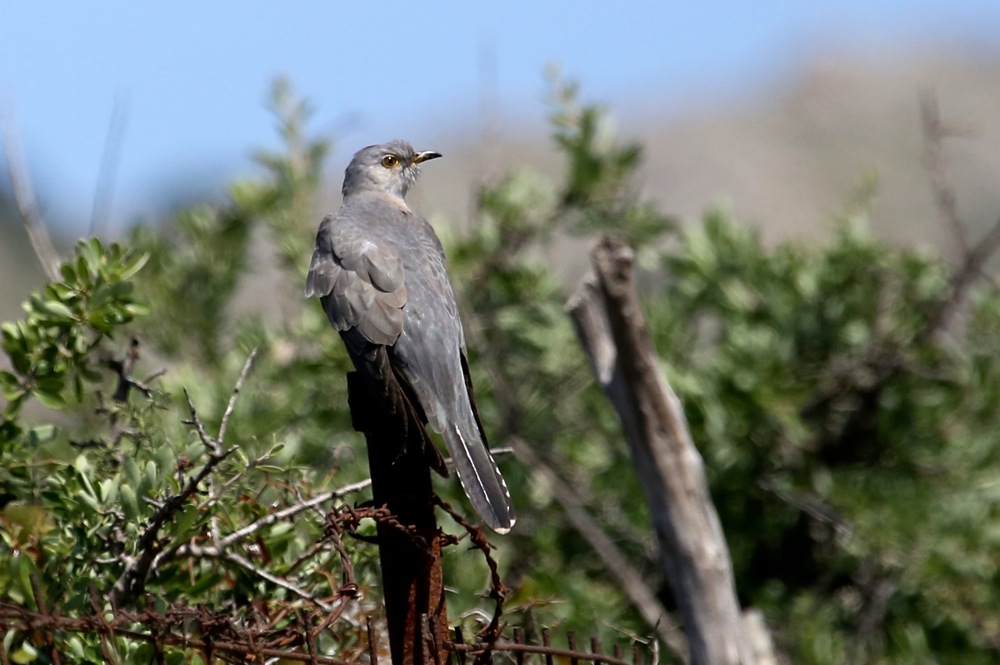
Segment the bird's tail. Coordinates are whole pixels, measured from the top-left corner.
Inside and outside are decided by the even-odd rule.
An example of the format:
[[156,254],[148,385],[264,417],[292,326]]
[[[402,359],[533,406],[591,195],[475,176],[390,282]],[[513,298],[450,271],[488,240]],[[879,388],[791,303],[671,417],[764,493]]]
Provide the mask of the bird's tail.
[[507,486],[498,468],[483,439],[476,433],[464,433],[456,423],[450,423],[443,435],[452,457],[462,485],[474,508],[490,528],[499,534],[507,533],[514,525],[516,518]]

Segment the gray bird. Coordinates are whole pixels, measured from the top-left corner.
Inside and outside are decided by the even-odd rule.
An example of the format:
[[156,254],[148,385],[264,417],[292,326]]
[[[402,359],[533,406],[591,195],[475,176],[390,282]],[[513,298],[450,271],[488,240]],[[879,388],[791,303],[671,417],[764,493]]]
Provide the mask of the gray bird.
[[375,356],[380,346],[386,349],[392,370],[424,420],[444,438],[463,487],[475,510],[496,533],[506,533],[516,523],[508,489],[488,449],[486,437],[479,419],[467,363],[464,335],[453,292],[445,269],[442,245],[429,223],[409,209],[404,197],[419,175],[419,163],[442,156],[434,151],[415,152],[411,145],[399,140],[358,150],[346,170],[340,211],[324,218],[319,227],[305,289],[306,297],[319,296],[332,327],[339,331],[355,367],[363,374],[376,375]]

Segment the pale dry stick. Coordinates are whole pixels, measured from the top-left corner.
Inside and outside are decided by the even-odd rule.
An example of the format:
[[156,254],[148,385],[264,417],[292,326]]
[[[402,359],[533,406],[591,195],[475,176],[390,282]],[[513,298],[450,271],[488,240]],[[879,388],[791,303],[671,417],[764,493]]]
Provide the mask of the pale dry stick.
[[314,603],[326,612],[332,611],[334,607],[287,579],[273,574],[257,566],[241,555],[226,551],[219,551],[213,547],[202,547],[192,543],[182,547],[180,552],[197,558],[218,559],[232,563],[265,580],[307,601]]
[[728,546],[708,488],[703,461],[691,437],[681,402],[662,373],[637,293],[634,276],[634,252],[621,237],[602,237],[592,252],[593,273],[584,280],[567,306],[579,341],[598,382],[617,411],[632,456],[636,477],[644,492],[660,548],[662,574],[670,581],[684,626],[692,665],[749,665],[754,659],[742,622]]
[[227,536],[220,541],[220,545],[225,548],[271,524],[293,516],[299,513],[313,508],[323,503],[369,487],[371,483],[371,479],[366,479],[319,495],[299,504],[271,513],[240,529]]
[[15,204],[18,210],[31,245],[42,269],[50,280],[55,281],[59,278],[59,256],[48,233],[45,223],[40,214],[21,149],[19,139],[12,120],[5,113],[2,129],[6,160]]
[[254,347],[251,351],[247,358],[234,386],[233,390],[222,418],[218,434],[218,439],[220,443],[224,443],[229,419],[235,408],[237,399],[251,370],[258,353],[258,348]]
[[127,99],[120,93],[115,95],[108,131],[101,160],[90,225],[89,234],[93,236],[101,233],[109,215],[116,172],[121,151],[122,140],[127,112]]
[[649,582],[628,561],[608,535],[579,502],[572,488],[563,481],[527,443],[515,436],[507,440],[523,464],[546,486],[563,509],[571,525],[587,542],[603,563],[609,574],[618,581],[622,591],[649,626],[679,660],[684,663],[688,662],[688,651],[685,637],[670,621],[669,614],[657,598]]
[[[253,364],[258,352],[258,348],[254,347],[248,356],[236,381],[220,423],[217,439],[220,446],[224,443],[229,420],[235,408],[236,402]],[[209,521],[210,536],[213,543],[217,545],[220,537],[218,514],[213,511]],[[209,476],[206,483],[209,491],[209,496],[215,498],[219,496],[216,492],[216,486],[214,476]]]
[[[371,480],[367,479],[334,490],[323,493],[303,502],[266,515],[222,538],[211,548],[214,552],[213,556],[219,556],[235,543],[256,533],[262,529],[282,520],[290,518],[300,513],[314,508],[324,503],[364,489],[370,486]],[[153,569],[172,559],[183,555],[187,550],[187,544],[181,543],[164,550],[157,555],[153,565]]]

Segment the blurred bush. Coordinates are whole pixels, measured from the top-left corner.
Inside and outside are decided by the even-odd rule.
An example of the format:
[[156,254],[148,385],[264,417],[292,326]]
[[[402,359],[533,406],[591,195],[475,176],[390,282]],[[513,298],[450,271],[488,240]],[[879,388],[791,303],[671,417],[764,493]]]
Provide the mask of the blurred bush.
[[[554,82],[552,128],[567,167],[560,180],[520,171],[478,191],[477,220],[463,237],[445,236],[450,269],[459,294],[482,416],[495,446],[519,436],[577,490],[580,501],[671,606],[658,572],[656,545],[614,413],[592,382],[563,309],[567,294],[542,258],[567,234],[619,233],[639,249],[647,314],[667,376],[684,401],[732,551],[741,600],[763,610],[780,650],[796,663],[991,662],[996,658],[1000,593],[997,577],[1000,423],[1000,296],[988,285],[960,286],[954,269],[933,252],[889,247],[868,233],[863,205],[845,213],[829,242],[763,246],[754,231],[718,210],[682,227],[640,198],[633,180],[642,146],[617,142],[602,108],[579,103],[575,85]],[[177,602],[243,613],[302,599],[260,572],[265,571],[318,598],[335,592],[340,562],[323,539],[323,516],[311,510],[261,529],[239,549],[242,559],[198,556],[196,545],[368,475],[359,437],[350,427],[344,378],[349,362],[318,304],[301,302],[301,288],[319,214],[313,209],[328,142],[307,136],[308,108],[280,81],[272,98],[285,151],[258,155],[262,176],[231,185],[228,204],[187,208],[160,227],[139,227],[120,245],[83,241],[62,268],[62,279],[31,298],[22,321],[3,325],[3,347],[13,370],[0,375],[6,401],[0,433],[0,488],[3,498],[0,594],[16,603],[34,605],[33,574],[47,600],[69,612],[90,611],[89,588],[108,595],[140,552],[142,534],[165,500],[178,494],[212,455],[190,422],[186,391],[210,433],[217,431],[250,349],[260,349],[228,424],[224,445],[236,448],[157,535],[161,557],[144,588],[161,612]],[[558,626],[616,642],[651,633],[530,471],[501,456],[521,519],[512,535],[495,539],[507,584],[513,588],[507,619],[534,635],[541,626]],[[453,548],[446,557],[452,617],[477,625],[488,573],[480,560]],[[255,263],[256,245],[270,248],[277,282],[256,293],[257,310],[239,313],[232,303]],[[353,554],[363,592],[378,597],[375,548],[359,546]],[[26,635],[9,634],[5,646],[23,662],[49,662]],[[324,636],[323,650],[340,653],[360,638],[344,621]],[[64,646],[80,659],[102,660],[98,639],[75,635]],[[122,373],[134,337],[144,354],[133,371],[168,371],[148,382]],[[121,639],[113,644],[123,662],[140,662],[149,646]],[[454,482],[436,484],[453,504],[465,505]],[[28,417],[21,407],[32,398],[52,411]],[[355,605],[359,617],[373,608],[368,599]],[[120,400],[123,377],[137,381]]]

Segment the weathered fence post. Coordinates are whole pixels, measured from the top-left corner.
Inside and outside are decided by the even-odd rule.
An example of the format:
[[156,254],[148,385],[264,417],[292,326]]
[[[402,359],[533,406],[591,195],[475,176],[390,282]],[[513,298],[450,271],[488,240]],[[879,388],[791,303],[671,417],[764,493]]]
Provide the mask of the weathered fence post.
[[[348,374],[349,403],[354,428],[364,434],[367,444],[375,507],[386,507],[396,520],[379,520],[377,526],[383,593],[386,610],[392,665],[429,665],[446,662],[447,656],[444,647],[448,632],[441,561],[441,542],[435,516],[430,468],[423,450],[424,443],[418,428],[423,426],[407,402],[391,371],[385,371],[382,383],[363,379],[356,371]],[[422,615],[427,617],[427,631],[422,624]]]

